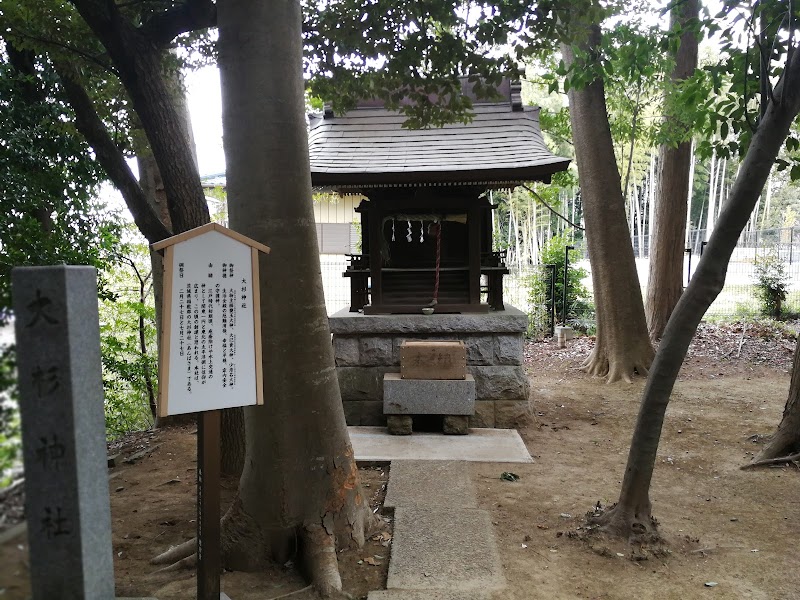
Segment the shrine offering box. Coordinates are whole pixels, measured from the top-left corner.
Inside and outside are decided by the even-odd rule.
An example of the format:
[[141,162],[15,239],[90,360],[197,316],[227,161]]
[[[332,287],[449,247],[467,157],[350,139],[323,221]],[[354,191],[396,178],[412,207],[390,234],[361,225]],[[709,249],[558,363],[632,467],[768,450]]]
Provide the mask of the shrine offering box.
[[466,378],[466,349],[463,341],[453,340],[445,341],[406,341],[401,344],[401,379],[407,379],[462,380]]

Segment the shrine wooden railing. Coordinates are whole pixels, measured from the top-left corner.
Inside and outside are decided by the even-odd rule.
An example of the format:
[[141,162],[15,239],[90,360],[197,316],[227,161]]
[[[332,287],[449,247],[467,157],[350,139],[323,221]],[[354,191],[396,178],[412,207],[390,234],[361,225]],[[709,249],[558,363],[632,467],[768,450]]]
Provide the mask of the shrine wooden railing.
[[487,284],[484,290],[487,294],[487,302],[492,309],[497,310],[504,310],[503,287],[503,276],[510,273],[505,264],[506,256],[506,250],[500,251],[481,253],[481,275],[487,275]]
[[350,308],[350,312],[357,312],[369,303],[369,276],[370,272],[369,261],[369,255],[359,254],[346,254],[348,264],[343,276],[350,278],[350,289],[351,293]]

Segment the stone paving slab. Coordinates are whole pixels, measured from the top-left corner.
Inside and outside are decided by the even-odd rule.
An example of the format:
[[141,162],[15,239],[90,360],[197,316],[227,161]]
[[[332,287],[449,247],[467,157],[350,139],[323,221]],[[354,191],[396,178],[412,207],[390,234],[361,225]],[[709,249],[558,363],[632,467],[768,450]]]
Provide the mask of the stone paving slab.
[[396,507],[391,560],[388,571],[387,588],[403,590],[446,590],[452,592],[490,592],[506,586],[499,555],[495,543],[489,513],[483,510],[425,506]]
[[440,590],[427,590],[423,591],[403,590],[391,589],[393,590],[370,591],[366,600],[487,600],[491,597],[489,594],[478,592],[455,592]]
[[467,508],[478,508],[474,486],[466,462],[462,461],[397,460],[392,462],[384,507],[393,508],[420,505],[426,505],[438,507]]
[[454,460],[480,462],[519,463],[529,463],[534,462],[518,432],[512,429],[490,429],[486,428],[470,429],[469,434],[464,436],[448,436],[437,433],[415,433],[409,436],[390,436],[386,428],[376,427],[350,426],[348,430],[357,461],[430,460]]

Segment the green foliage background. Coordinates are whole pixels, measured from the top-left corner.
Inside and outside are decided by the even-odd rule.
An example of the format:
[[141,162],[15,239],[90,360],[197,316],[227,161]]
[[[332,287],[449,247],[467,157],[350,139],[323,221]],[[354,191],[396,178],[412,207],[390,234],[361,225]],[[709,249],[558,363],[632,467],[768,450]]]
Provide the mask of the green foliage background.
[[[109,274],[109,285],[113,292],[110,297],[102,301],[99,308],[103,380],[105,399],[106,430],[109,437],[114,438],[131,431],[146,429],[153,425],[154,418],[150,408],[150,392],[156,398],[158,392],[157,371],[157,335],[150,263],[147,247],[143,244],[128,244],[123,249],[126,253],[119,255],[118,264]],[[145,342],[146,348],[142,353],[140,342],[140,323]]]
[[[587,275],[587,271],[582,268],[577,268],[573,265],[582,258],[578,250],[573,249],[568,251],[570,264],[567,274],[567,322],[574,321],[577,317],[584,318],[592,312],[590,301],[591,296],[587,288],[583,285],[582,281]],[[542,249],[540,255],[540,261],[542,265],[555,264],[555,321],[560,323],[563,312],[564,272],[565,256],[567,252],[567,246],[572,244],[570,236],[566,233],[551,238]],[[528,279],[527,284],[529,291],[530,305],[538,308],[537,303],[538,299],[550,297],[550,279],[547,271],[537,270]]]

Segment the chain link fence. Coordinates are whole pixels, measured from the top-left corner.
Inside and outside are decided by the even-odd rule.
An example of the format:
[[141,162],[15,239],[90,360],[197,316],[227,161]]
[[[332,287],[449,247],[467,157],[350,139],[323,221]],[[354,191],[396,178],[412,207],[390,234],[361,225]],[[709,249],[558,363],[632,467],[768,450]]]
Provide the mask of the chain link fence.
[[[783,308],[787,315],[800,313],[800,227],[743,232],[729,264],[724,288],[706,314],[706,318],[747,318],[761,314],[761,305],[756,293],[756,260],[771,253],[784,265],[788,280],[788,294]],[[504,299],[506,303],[528,313],[530,318],[529,334],[534,337],[541,337],[551,334],[553,324],[561,322],[562,315],[553,313],[550,284],[551,270],[545,265],[528,265],[510,268],[510,273],[504,277]],[[342,255],[320,255],[327,310],[331,314],[349,306],[350,298],[349,280],[341,275],[346,270],[346,258]],[[705,249],[707,236],[705,230],[692,230],[687,237],[688,242],[683,257],[683,281],[685,287],[694,275],[699,261]],[[594,329],[593,298],[580,299],[568,308],[567,323],[588,333]],[[632,238],[639,281],[644,297],[649,275],[649,235]],[[572,267],[586,269],[588,276],[582,281],[592,296],[591,270],[585,245],[577,241],[576,246],[583,258]],[[545,285],[532,285],[537,279]]]

